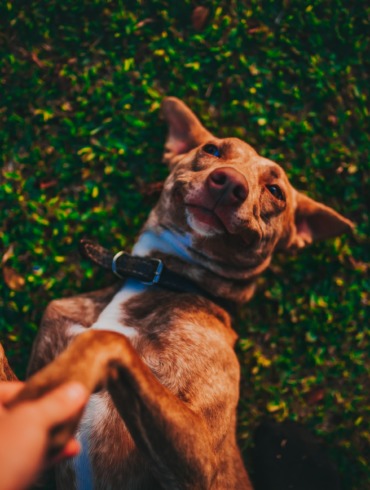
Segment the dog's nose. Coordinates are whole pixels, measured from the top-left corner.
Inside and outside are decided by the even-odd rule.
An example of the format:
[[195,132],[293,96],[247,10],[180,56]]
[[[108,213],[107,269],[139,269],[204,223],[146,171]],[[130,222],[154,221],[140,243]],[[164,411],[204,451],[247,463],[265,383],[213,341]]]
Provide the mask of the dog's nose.
[[214,198],[218,199],[222,198],[222,204],[240,205],[246,200],[249,190],[248,184],[243,174],[231,167],[223,167],[214,170],[208,175],[206,183],[208,189],[210,193]]

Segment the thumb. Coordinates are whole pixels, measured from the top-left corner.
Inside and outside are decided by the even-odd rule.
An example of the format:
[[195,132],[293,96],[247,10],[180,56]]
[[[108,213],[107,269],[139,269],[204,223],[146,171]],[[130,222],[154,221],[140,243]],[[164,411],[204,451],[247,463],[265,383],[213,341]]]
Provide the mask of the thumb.
[[86,389],[82,384],[74,382],[69,382],[62,385],[41,397],[41,398],[33,402],[33,408],[40,416],[40,423],[47,429],[70,419],[75,415],[77,415],[86,403],[89,395]]

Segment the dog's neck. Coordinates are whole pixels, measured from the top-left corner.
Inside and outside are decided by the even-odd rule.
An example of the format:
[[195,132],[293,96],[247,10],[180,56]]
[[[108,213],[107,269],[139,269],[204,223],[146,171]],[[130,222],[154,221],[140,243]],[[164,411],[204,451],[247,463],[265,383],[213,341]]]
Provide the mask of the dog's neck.
[[153,255],[153,252],[159,252],[177,257],[183,261],[190,263],[196,263],[192,257],[190,252],[191,240],[190,236],[186,235],[182,235],[173,230],[162,227],[160,227],[156,230],[148,228],[140,235],[132,251],[132,255],[143,256],[149,256]]
[[182,234],[174,229],[161,226],[152,227],[146,226],[134,246],[132,252],[133,255],[154,257],[162,259],[167,266],[174,271],[192,280],[211,294],[218,297],[238,302],[244,302],[249,300],[253,294],[255,289],[255,279],[259,271],[252,277],[237,279],[229,279],[216,272],[209,267],[206,260],[192,248],[191,234]]

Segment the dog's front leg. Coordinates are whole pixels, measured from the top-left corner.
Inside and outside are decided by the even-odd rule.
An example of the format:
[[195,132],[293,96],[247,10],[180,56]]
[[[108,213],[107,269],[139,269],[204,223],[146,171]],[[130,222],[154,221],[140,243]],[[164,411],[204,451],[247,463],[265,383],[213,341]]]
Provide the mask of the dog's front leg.
[[[148,457],[152,464],[153,470],[164,489],[206,489],[210,488],[216,469],[215,459],[210,440],[210,433],[203,418],[194,412],[158,381],[151,371],[141,359],[127,338],[120,334],[95,330],[90,330],[75,338],[68,348],[54,361],[30,378],[21,392],[8,405],[12,407],[23,400],[35,399],[66,381],[77,381],[82,383],[91,394],[107,384],[116,406],[137,445]],[[75,431],[78,423],[77,418],[62,427],[56,427],[50,434],[49,450],[51,454],[58,453]]]
[[137,445],[153,463],[153,470],[164,489],[210,489],[215,472],[215,461],[208,428],[203,418],[192,410],[159,382],[150,370],[138,356],[134,356],[129,363],[112,366],[112,372],[108,382],[108,388],[118,411],[124,420],[131,434]]

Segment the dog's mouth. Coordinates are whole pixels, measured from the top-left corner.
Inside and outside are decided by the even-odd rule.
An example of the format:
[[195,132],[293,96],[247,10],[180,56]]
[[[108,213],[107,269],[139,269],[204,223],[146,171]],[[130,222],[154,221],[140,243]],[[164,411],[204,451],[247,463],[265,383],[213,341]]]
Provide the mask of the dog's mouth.
[[188,223],[193,230],[205,236],[208,236],[226,233],[230,235],[239,235],[241,239],[248,247],[255,245],[261,238],[259,231],[254,227],[250,228],[245,226],[241,229],[234,229],[231,223],[222,214],[217,213],[217,210],[210,209],[202,205],[190,203],[185,203],[185,205],[188,217]]
[[216,215],[214,211],[205,207],[200,205],[190,204],[186,204],[186,208],[191,215],[199,222],[213,230],[214,232],[218,233],[228,231],[224,224],[222,220]]

